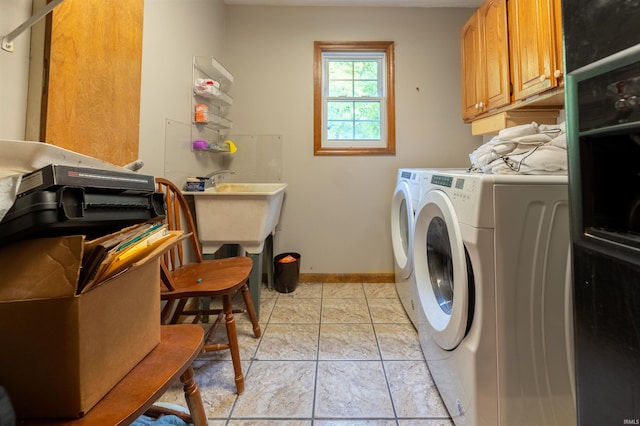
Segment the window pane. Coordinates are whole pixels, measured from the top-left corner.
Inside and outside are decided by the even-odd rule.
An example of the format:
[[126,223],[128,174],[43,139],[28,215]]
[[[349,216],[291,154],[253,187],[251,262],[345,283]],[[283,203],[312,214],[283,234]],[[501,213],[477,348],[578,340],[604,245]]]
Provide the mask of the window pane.
[[355,122],[355,139],[362,140],[380,140],[380,122]]
[[354,102],[336,102],[332,101],[327,103],[327,114],[328,120],[354,120]]
[[349,80],[353,79],[353,61],[335,61],[331,60],[329,63],[329,80],[338,79],[345,79]]
[[328,96],[333,97],[353,97],[353,83],[350,79],[349,81],[329,81],[329,92]]
[[380,102],[356,102],[355,105],[355,119],[359,120],[380,121]]
[[377,81],[355,81],[354,84],[355,85],[354,90],[354,97],[364,97],[362,96],[370,97],[379,97]]
[[357,79],[378,80],[378,61],[359,61],[353,63],[354,73],[354,78]]
[[327,138],[330,140],[341,140],[339,139],[348,140],[353,139],[353,122],[349,121],[333,121],[329,120],[327,124]]

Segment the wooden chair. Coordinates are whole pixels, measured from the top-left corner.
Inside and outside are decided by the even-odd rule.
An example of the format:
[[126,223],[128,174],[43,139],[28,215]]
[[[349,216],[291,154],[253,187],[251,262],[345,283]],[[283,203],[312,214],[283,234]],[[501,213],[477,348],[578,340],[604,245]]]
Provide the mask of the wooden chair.
[[[229,349],[233,364],[237,393],[241,394],[244,390],[244,379],[241,366],[234,313],[247,312],[252,324],[255,337],[260,337],[261,331],[247,283],[252,267],[252,262],[249,257],[241,256],[204,261],[197,235],[195,223],[187,202],[180,189],[168,179],[156,178],[157,189],[165,195],[166,209],[166,223],[170,230],[182,230],[192,235],[165,253],[161,263],[161,274],[164,287],[161,293],[161,299],[167,302],[162,313],[162,323],[178,323],[183,316],[194,316],[192,323],[196,323],[209,314],[216,314],[216,319],[205,336],[204,352],[216,351]],[[222,309],[212,309],[208,306],[188,306],[187,301],[192,298],[222,298]],[[227,342],[215,344],[210,342],[222,320],[226,324]],[[232,298],[240,290],[247,310],[233,309]],[[190,263],[186,262],[185,244],[189,244],[193,252],[194,261]]]

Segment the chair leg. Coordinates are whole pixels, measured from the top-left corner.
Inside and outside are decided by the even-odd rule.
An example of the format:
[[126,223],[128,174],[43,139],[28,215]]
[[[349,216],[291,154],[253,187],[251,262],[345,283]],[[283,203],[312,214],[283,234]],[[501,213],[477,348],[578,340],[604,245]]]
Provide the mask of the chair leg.
[[258,338],[261,336],[261,331],[255,309],[250,291],[248,285],[245,284],[241,289],[242,295],[252,324],[255,337]]
[[171,319],[170,323],[173,324],[177,324],[179,321],[180,316],[181,316],[187,301],[187,299],[180,299],[177,304],[175,308],[174,313]]
[[223,308],[225,316],[227,333],[235,377],[236,388],[238,394],[242,394],[244,391],[244,378],[242,369],[235,321],[232,310],[231,295],[225,295],[222,297],[223,301]]
[[168,321],[172,311],[174,310],[175,306],[175,300],[166,300],[165,306],[164,307],[161,312],[161,324],[167,324],[167,320]]
[[194,372],[192,366],[190,366],[180,378],[182,383],[186,401],[189,409],[194,426],[206,426],[208,422],[200,391],[197,384],[194,379]]

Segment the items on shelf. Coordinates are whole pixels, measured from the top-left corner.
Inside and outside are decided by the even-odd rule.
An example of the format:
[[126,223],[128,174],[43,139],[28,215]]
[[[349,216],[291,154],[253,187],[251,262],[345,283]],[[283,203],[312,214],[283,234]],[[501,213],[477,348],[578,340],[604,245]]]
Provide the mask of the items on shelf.
[[206,150],[208,147],[209,143],[205,140],[199,139],[197,139],[193,141],[192,146],[194,150]]
[[227,153],[232,154],[236,152],[237,148],[235,144],[230,140],[226,140],[222,142],[218,141],[210,142],[201,139],[197,139],[193,141],[192,146],[193,150],[198,151],[206,151],[222,153]]
[[198,123],[208,123],[209,119],[208,115],[208,106],[205,104],[201,103],[197,103],[196,105],[195,103],[195,122]]
[[220,96],[221,93],[220,88],[220,84],[219,82],[209,78],[196,78],[194,84],[194,93],[197,95],[206,97],[209,96]]
[[233,77],[228,70],[212,57],[200,56],[193,56],[193,65],[192,87],[193,91],[192,104],[194,116],[191,131],[192,151],[206,151],[212,153],[234,153],[236,149],[235,145],[226,140],[228,129],[232,128],[232,123],[227,117],[228,109],[233,103],[233,99],[228,95],[228,91],[233,81]]

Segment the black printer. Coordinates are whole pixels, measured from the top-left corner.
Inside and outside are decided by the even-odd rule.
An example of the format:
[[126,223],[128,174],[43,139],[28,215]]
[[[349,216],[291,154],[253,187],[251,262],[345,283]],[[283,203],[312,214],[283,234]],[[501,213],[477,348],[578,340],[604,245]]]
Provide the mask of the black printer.
[[128,226],[154,220],[162,220],[165,216],[164,194],[155,191],[155,177],[130,172],[51,164],[23,176],[13,205],[0,222],[0,244],[20,239],[79,234],[94,238],[111,233]]

